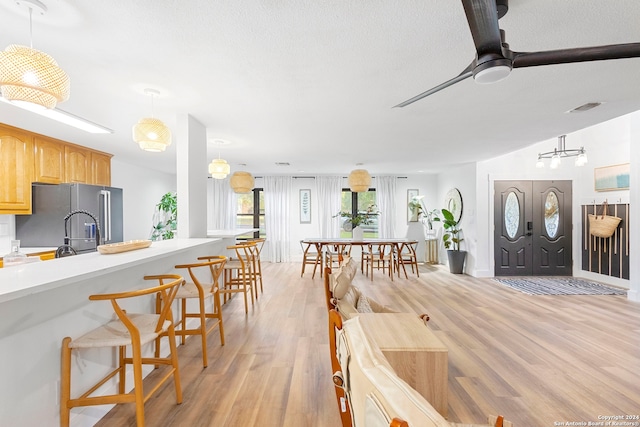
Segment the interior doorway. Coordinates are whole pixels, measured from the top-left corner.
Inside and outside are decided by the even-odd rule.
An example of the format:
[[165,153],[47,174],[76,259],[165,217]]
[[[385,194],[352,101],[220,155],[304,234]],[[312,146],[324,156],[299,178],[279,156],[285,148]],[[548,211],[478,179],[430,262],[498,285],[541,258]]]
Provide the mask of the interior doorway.
[[494,254],[495,276],[572,276],[572,181],[494,181]]

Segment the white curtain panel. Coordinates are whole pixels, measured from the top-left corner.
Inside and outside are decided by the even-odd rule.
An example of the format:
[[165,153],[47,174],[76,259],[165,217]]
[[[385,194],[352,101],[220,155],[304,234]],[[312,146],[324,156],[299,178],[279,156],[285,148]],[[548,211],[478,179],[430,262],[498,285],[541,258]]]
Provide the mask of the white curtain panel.
[[376,176],[375,182],[376,188],[376,201],[380,214],[378,222],[379,238],[393,238],[397,237],[395,228],[396,218],[396,194],[397,188],[396,181],[398,179],[394,176]]
[[207,214],[207,230],[227,230],[236,228],[236,195],[230,187],[229,178],[223,179],[216,179],[210,178],[208,181],[208,190],[212,196],[208,197]]
[[268,260],[271,262],[291,262],[290,239],[290,225],[291,221],[290,208],[290,200],[292,188],[292,176],[264,176],[265,224],[267,240],[265,244],[268,254]]
[[340,236],[340,218],[333,218],[341,209],[342,181],[342,176],[316,176],[316,183],[318,206],[320,207],[318,211],[320,238],[335,238]]

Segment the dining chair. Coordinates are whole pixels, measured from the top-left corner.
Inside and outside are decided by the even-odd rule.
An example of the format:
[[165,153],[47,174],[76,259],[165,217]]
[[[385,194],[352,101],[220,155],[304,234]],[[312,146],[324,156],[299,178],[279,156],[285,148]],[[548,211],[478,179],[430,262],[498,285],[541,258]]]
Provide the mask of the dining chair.
[[339,244],[325,245],[325,251],[324,258],[325,260],[324,267],[335,268],[339,267],[341,262],[344,257],[350,256],[352,248],[352,245],[347,243],[341,243]]
[[[301,277],[303,277],[305,270],[306,265],[314,265],[312,276],[314,278],[318,267],[321,263],[321,255],[318,251],[315,244],[311,243],[306,243],[302,240],[300,240],[300,244],[302,251],[303,256],[301,272]],[[321,275],[322,277],[322,270]]]
[[380,243],[378,244],[369,244],[367,250],[363,252],[364,265],[371,281],[373,278],[373,272],[374,268],[380,270],[386,271],[389,277],[393,282],[395,257],[394,249],[395,245],[390,243]]
[[[186,336],[191,335],[201,335],[203,367],[207,367],[208,363],[207,352],[207,335],[218,326],[221,345],[224,345],[224,331],[219,288],[219,280],[227,260],[225,256],[218,255],[216,256],[206,256],[197,258],[200,262],[196,263],[175,265],[175,269],[187,269],[191,280],[179,288],[176,297],[180,302],[180,319],[176,324],[176,335],[181,337],[181,344],[184,345]],[[187,320],[194,318],[199,319],[199,327],[187,330]],[[197,300],[198,309],[189,311],[188,300]],[[203,283],[202,270],[206,271],[209,283]],[[206,310],[207,299],[211,299],[211,311]],[[207,327],[207,319],[213,320]],[[160,347],[156,346],[156,353]]]
[[415,273],[419,278],[419,272],[416,252],[418,243],[417,241],[412,241],[408,242],[402,242],[398,244],[395,258],[396,262],[396,270],[400,278],[400,267],[405,274],[405,278],[409,278],[408,277],[405,265],[410,265],[412,273]]
[[[179,289],[184,282],[180,275],[155,275],[143,277],[146,280],[159,280],[159,285],[143,289],[111,294],[97,294],[89,296],[90,301],[110,301],[117,318],[75,339],[66,336],[62,341],[61,360],[60,405],[60,426],[69,427],[70,410],[75,407],[124,403],[136,403],[136,427],[143,427],[145,423],[144,404],[167,380],[173,378],[177,404],[181,403],[182,399],[174,324],[172,313],[172,304]],[[103,348],[112,347],[117,349],[118,359],[118,366],[79,397],[71,399],[71,358],[73,349]],[[156,294],[161,309],[156,313],[134,313],[123,309],[121,305],[123,301],[132,298],[150,296]],[[157,366],[166,365],[171,367],[146,394],[144,391],[142,366],[146,364]],[[143,357],[142,346],[164,336],[168,337],[170,352],[167,358],[153,357]],[[109,395],[93,396],[96,391],[118,374],[118,385],[117,392]],[[132,365],[134,382],[133,392],[127,394],[125,380],[128,365]],[[130,346],[132,355],[127,357],[127,346]]]

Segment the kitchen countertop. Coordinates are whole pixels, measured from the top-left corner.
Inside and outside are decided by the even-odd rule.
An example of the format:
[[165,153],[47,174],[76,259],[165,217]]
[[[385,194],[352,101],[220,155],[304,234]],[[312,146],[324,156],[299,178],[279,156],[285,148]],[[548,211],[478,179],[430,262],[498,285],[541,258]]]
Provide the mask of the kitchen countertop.
[[207,230],[207,237],[226,238],[236,237],[242,235],[249,234],[260,230],[257,228],[248,228],[250,229],[242,228],[237,228],[235,229],[225,229]]
[[[149,258],[165,257],[198,246],[208,244],[219,239],[205,238],[195,239],[175,239],[153,242],[149,248],[142,249],[115,254],[103,255],[97,252],[27,264],[0,269],[0,303],[58,288],[78,281],[85,280],[127,267],[146,262]],[[47,248],[36,248],[40,251]]]

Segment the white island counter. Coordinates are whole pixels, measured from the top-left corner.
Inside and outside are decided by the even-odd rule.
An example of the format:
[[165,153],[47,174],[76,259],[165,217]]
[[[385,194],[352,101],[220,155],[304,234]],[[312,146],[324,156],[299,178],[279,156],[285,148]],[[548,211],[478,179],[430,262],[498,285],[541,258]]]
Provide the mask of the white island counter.
[[[0,403],[0,425],[54,426],[59,424],[59,389],[61,340],[66,336],[74,338],[112,319],[113,310],[109,302],[90,302],[87,297],[92,294],[118,292],[151,286],[157,283],[142,280],[144,275],[176,273],[172,266],[182,263],[193,262],[200,256],[221,254],[225,248],[221,239],[177,239],[154,242],[149,248],[108,255],[93,253],[0,269],[0,352],[3,362],[0,366]],[[113,363],[113,354],[108,350],[94,349],[77,355],[72,374],[72,394],[84,389],[87,384],[101,376]],[[91,426],[111,407],[104,406],[90,407],[84,411],[72,410],[71,426]],[[153,306],[151,299],[126,307],[130,310],[151,310]]]

